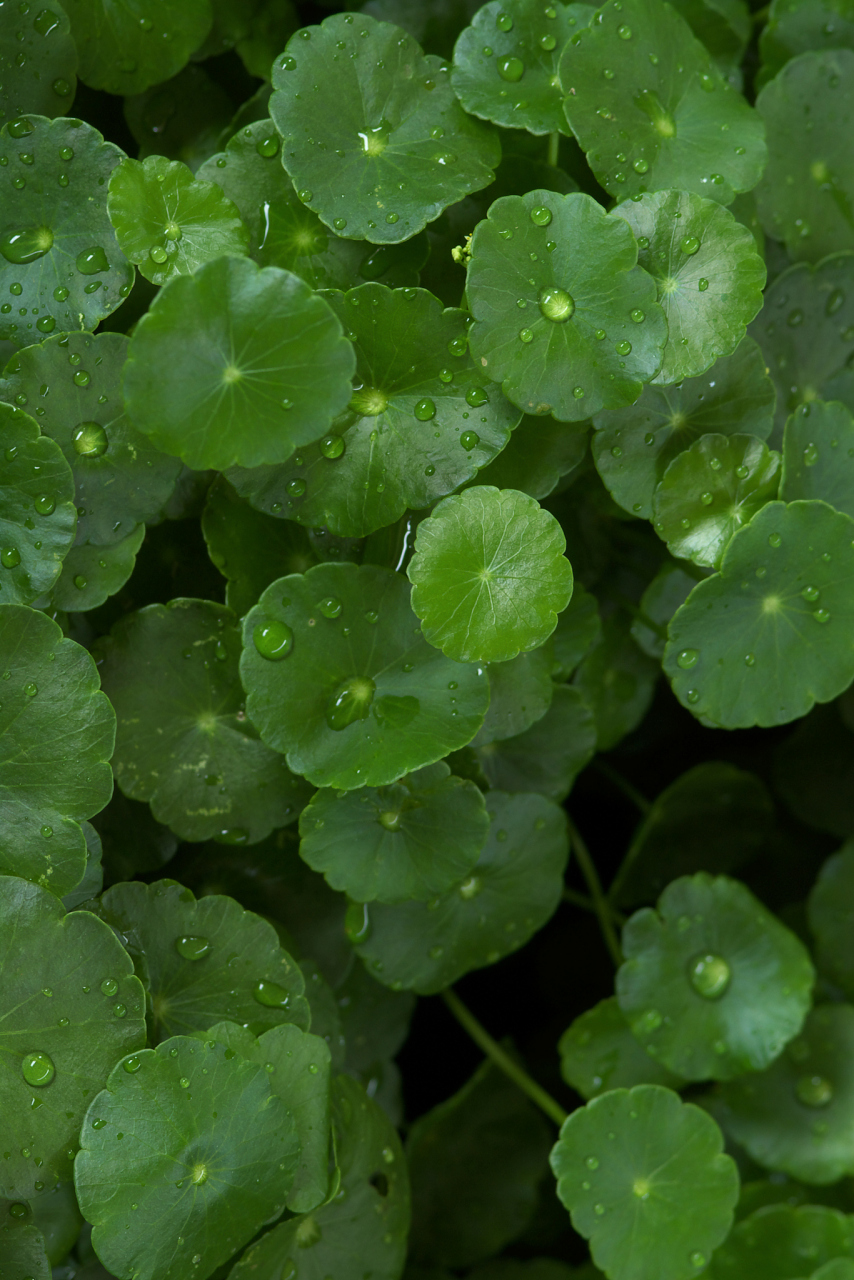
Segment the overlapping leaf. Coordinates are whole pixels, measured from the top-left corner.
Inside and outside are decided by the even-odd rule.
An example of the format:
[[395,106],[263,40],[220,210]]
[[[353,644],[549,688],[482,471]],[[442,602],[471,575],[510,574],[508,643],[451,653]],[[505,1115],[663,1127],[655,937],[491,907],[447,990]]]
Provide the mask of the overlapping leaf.
[[518,736],[492,741],[476,748],[476,756],[482,771],[491,787],[507,792],[534,792],[558,801],[563,800],[570,791],[578,775],[590,761],[596,749],[597,735],[594,714],[580,691],[572,687],[561,687],[554,690],[548,711]]
[[54,0],[50,5],[18,11],[19,21],[7,17],[0,39],[0,75],[2,79],[0,90],[0,125],[27,112],[51,117],[64,115],[71,107],[76,87],[77,52],[71,36],[68,17],[61,5]]
[[787,420],[783,448],[783,469],[780,494],[788,502],[800,499],[822,499],[841,512],[854,517],[854,419],[849,409],[839,402],[826,403],[819,401],[813,404],[804,404]]
[[205,38],[211,26],[212,14],[209,0],[183,0],[178,8],[168,0],[138,0],[134,5],[116,6],[105,0],[63,0],[71,21],[72,31],[80,56],[80,78],[89,86],[119,95],[135,94],[174,75],[181,69]]
[[558,1043],[558,1050],[561,1056],[561,1073],[565,1081],[586,1100],[616,1088],[631,1088],[640,1084],[655,1084],[678,1090],[685,1082],[648,1054],[633,1035],[615,997],[609,997],[581,1014],[562,1035]]

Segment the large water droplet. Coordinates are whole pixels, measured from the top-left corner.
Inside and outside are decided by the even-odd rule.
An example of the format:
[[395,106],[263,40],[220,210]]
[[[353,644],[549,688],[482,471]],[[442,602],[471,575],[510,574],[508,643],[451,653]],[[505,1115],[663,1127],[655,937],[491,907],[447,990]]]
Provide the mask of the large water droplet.
[[286,657],[293,647],[293,631],[286,623],[276,620],[272,620],[268,622],[256,625],[253,631],[253,641],[256,649],[260,656],[271,661],[279,661]]
[[530,210],[530,219],[538,226],[546,226],[550,224],[552,220],[552,213],[550,209],[544,206],[536,206]]
[[833,1086],[827,1079],[819,1075],[801,1077],[796,1084],[796,1096],[803,1105],[813,1108],[823,1108],[830,1104],[833,1098]]
[[436,414],[436,407],[434,401],[429,398],[425,398],[418,401],[414,408],[414,416],[420,421],[428,421],[433,419]]
[[285,1009],[288,1005],[290,997],[286,989],[276,982],[265,980],[258,981],[253,990],[253,998],[263,1007]]
[[496,64],[500,77],[506,81],[513,83],[518,82],[523,76],[525,69],[524,63],[517,56],[509,55],[498,59]]
[[689,670],[693,668],[699,659],[699,651],[692,648],[686,648],[679,653],[677,657],[677,665],[684,670]]
[[6,260],[16,265],[24,265],[37,260],[46,254],[52,246],[54,238],[51,230],[47,226],[26,230],[18,229],[5,232],[0,236],[0,251]]
[[211,949],[211,944],[209,939],[203,936],[185,935],[175,939],[175,948],[183,958],[189,961],[197,961],[208,955]]
[[692,256],[699,251],[701,243],[697,236],[691,235],[687,235],[681,239],[680,244],[681,251],[688,256]]
[[476,432],[469,430],[461,433],[460,438],[460,445],[468,452],[474,449],[480,442],[479,436]]
[[26,1082],[32,1087],[44,1087],[50,1084],[55,1075],[55,1067],[53,1062],[47,1054],[35,1050],[24,1055],[21,1062],[21,1071]]
[[109,443],[107,435],[103,427],[95,422],[83,422],[74,430],[72,438],[74,448],[77,454],[84,457],[100,457],[106,452]]
[[100,274],[109,270],[109,263],[103,248],[97,244],[82,251],[77,255],[76,262],[77,269],[81,274],[88,275]]
[[317,606],[320,613],[325,617],[329,619],[337,618],[342,613],[342,605],[340,600],[333,596],[329,596],[320,601]]
[[575,303],[569,293],[564,290],[554,287],[544,287],[539,291],[538,302],[541,313],[547,319],[556,323],[566,322],[573,314],[575,310]]
[[376,687],[373,680],[365,676],[352,676],[339,686],[328,701],[325,713],[326,722],[331,730],[342,731],[357,720],[363,720],[368,716]]
[[688,971],[691,984],[696,992],[705,999],[719,999],[726,991],[731,981],[731,971],[727,962],[717,954],[707,953],[694,958],[689,964]]
[[3,567],[8,569],[15,568],[20,564],[21,560],[20,551],[15,547],[10,547],[0,550],[0,563]]

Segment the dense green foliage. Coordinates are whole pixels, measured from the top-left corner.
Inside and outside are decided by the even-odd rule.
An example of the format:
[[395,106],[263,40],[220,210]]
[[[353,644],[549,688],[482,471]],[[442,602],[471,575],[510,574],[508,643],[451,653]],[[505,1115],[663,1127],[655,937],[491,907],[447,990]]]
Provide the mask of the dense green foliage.
[[739,1280],[853,1280],[854,1257],[854,0],[606,0],[601,6],[550,0],[0,0],[0,1280]]

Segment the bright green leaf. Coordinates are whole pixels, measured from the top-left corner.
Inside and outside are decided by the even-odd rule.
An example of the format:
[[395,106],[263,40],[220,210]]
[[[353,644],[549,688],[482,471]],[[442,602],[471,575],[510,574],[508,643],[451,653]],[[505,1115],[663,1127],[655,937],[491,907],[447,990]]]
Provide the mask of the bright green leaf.
[[634,914],[624,927],[622,942],[626,959],[617,974],[617,994],[622,1012],[642,1046],[669,1069],[690,1080],[728,1080],[747,1071],[762,1071],[800,1030],[808,1010],[815,974],[807,952],[800,940],[782,924],[738,881],[701,872],[671,881],[659,900],[657,909],[644,908]]
[[665,314],[655,300],[655,283],[645,271],[637,268],[637,247],[624,219],[606,212],[589,195],[574,193],[564,196],[538,189],[523,196],[506,196],[496,201],[473,235],[466,294],[476,322],[471,329],[471,351],[512,402],[536,416],[551,413],[560,421],[580,421],[595,413],[633,403],[660,367],[666,336]]
[[593,1260],[613,1280],[646,1280],[649,1258],[654,1256],[657,1280],[686,1280],[699,1274],[730,1230],[739,1182],[735,1164],[723,1151],[723,1138],[715,1122],[695,1105],[683,1103],[675,1093],[655,1084],[608,1092],[568,1116],[551,1156],[559,1197],[570,1212],[575,1231],[589,1239]]
[[324,874],[329,884],[358,901],[404,902],[410,899],[426,901],[465,878],[473,868],[487,836],[489,824],[483,796],[475,784],[450,775],[448,765],[439,762],[380,789],[365,788],[348,792],[318,791],[300,818],[300,856],[316,871]]
[[822,499],[839,511],[854,517],[854,417],[846,406],[838,402],[817,401],[813,404],[804,404],[788,419],[784,435],[781,497],[788,502],[800,499]]
[[236,208],[217,185],[195,180],[186,165],[155,155],[141,162],[125,158],[111,174],[107,207],[121,249],[147,279],[160,286],[176,275],[188,274],[207,261],[225,254],[241,255],[248,251],[249,235]]
[[293,37],[274,64],[270,113],[282,136],[282,161],[298,193],[328,227],[377,244],[404,241],[436,219],[445,208],[491,183],[500,158],[500,145],[495,134],[464,113],[450,86],[447,64],[433,55],[424,55],[415,41],[395,26],[362,15],[337,14],[308,29],[308,40]]
[[483,668],[452,661],[426,642],[410,605],[408,586],[403,576],[372,565],[321,564],[305,573],[274,581],[245,619],[241,676],[247,692],[247,713],[267,744],[287,754],[289,766],[318,786],[334,786],[344,789],[386,785],[468,743],[481,725],[488,703],[488,680]]
[[671,621],[663,665],[678,698],[695,714],[723,727],[782,724],[805,714],[816,701],[825,702],[842,692],[854,679],[854,652],[846,639],[854,619],[854,522],[821,502],[800,501],[789,504],[770,502],[730,542],[718,573],[697,585]]
[[532,499],[517,491],[478,486],[444,500],[418,528],[414,556],[406,572],[413,584],[412,607],[422,620],[425,639],[459,662],[505,662],[542,644],[553,633],[559,613],[568,605],[572,591],[572,569],[564,554],[566,542],[557,520]]
[[0,1194],[14,1200],[31,1198],[45,1187],[70,1178],[78,1132],[87,1107],[118,1058],[142,1047],[145,1042],[143,990],[133,972],[132,962],[110,929],[87,912],[66,913],[60,901],[40,887],[8,875],[0,877],[0,959],[4,988],[4,1014],[0,1036],[0,1104],[4,1117],[4,1139],[9,1156],[0,1163]]
[[427,903],[409,901],[394,906],[374,903],[359,909],[358,925],[354,915],[350,935],[370,973],[383,983],[429,995],[450,985],[466,972],[492,964],[521,947],[551,917],[560,902],[568,850],[565,822],[561,809],[543,797],[529,794],[508,795],[492,790],[486,799],[491,823],[487,841],[471,874],[450,890]]
[[639,1084],[657,1084],[673,1089],[680,1089],[685,1082],[645,1052],[633,1035],[615,997],[609,997],[577,1017],[558,1042],[562,1078],[586,1100],[615,1088],[631,1088]]
[[223,257],[207,263],[190,276],[177,276],[161,291],[133,334],[125,367],[124,388],[128,411],[134,422],[159,447],[178,456],[196,470],[284,461],[298,446],[319,438],[348,400],[355,356],[330,306],[295,276],[274,268],[259,269],[250,259]]
[[26,14],[21,11],[18,21],[7,14],[0,40],[0,125],[25,113],[34,113],[50,117],[65,115],[72,105],[76,87],[77,52],[71,36],[68,17],[58,2],[52,5],[29,8]]
[[212,15],[209,0],[183,0],[178,8],[171,0],[138,0],[132,5],[115,5],[106,0],[63,0],[71,21],[72,31],[80,56],[80,78],[89,86],[122,96],[135,94],[176,74],[205,38],[211,26]]
[[577,776],[590,761],[596,748],[596,729],[592,711],[579,690],[571,687],[560,687],[554,690],[548,711],[524,732],[515,737],[493,741],[477,748],[476,755],[484,775],[492,788],[508,792],[535,792],[557,801],[563,800],[570,791]]

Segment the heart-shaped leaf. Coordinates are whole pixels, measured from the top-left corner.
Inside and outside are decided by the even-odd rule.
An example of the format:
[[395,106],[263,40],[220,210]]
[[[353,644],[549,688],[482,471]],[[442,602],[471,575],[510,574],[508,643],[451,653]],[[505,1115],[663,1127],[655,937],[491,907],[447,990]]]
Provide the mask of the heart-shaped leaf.
[[0,674],[3,693],[0,714],[0,859],[3,872],[34,881],[61,897],[81,881],[86,865],[86,843],[79,823],[105,807],[113,788],[109,761],[114,745],[115,713],[100,688],[96,666],[84,648],[63,636],[59,627],[43,613],[22,606],[0,605]]
[[158,451],[125,415],[121,384],[122,372],[128,349],[128,340],[123,334],[68,333],[28,347],[13,356],[4,370],[0,395],[11,402],[22,404],[37,418],[40,429],[60,446],[74,475],[78,511],[77,542],[104,545],[120,542],[136,531],[138,523],[154,519],[173,493],[181,462]]
[[122,96],[136,94],[175,75],[204,40],[211,26],[212,14],[209,0],[183,0],[178,8],[169,0],[140,0],[132,6],[115,6],[107,0],[64,0],[80,57],[80,78],[89,86]]
[[560,62],[560,76],[566,95],[564,106],[570,125],[600,183],[616,198],[676,188],[729,205],[737,192],[752,190],[761,175],[766,157],[763,121],[722,76],[710,54],[696,38],[682,16],[661,0],[608,0],[598,12],[596,22],[571,38]]
[[621,204],[617,212],[629,222],[639,245],[638,263],[657,281],[658,301],[667,316],[668,334],[661,367],[654,380],[657,384],[668,384],[699,376],[721,356],[732,354],[744,337],[747,326],[762,307],[766,270],[752,233],[714,200],[686,192],[657,192]]
[[21,348],[56,330],[91,329],[118,307],[132,289],[132,268],[120,250],[104,204],[89,193],[106,184],[123,153],[96,130],[82,121],[23,116],[7,123],[0,132],[0,199],[3,203],[5,228],[0,237],[0,293],[14,298],[0,305],[0,337]]
[[622,945],[626,960],[618,971],[616,986],[620,1007],[637,1039],[653,1057],[688,1080],[727,1080],[744,1073],[764,1070],[800,1030],[809,1008],[815,973],[804,945],[738,881],[701,872],[671,881],[659,899],[657,910],[644,908],[634,914],[623,929]]
[[692,1104],[683,1103],[675,1092],[657,1085],[642,1084],[630,1089],[614,1089],[573,1112],[564,1124],[550,1158],[559,1197],[569,1211],[575,1230],[589,1240],[593,1260],[613,1280],[645,1280],[648,1256],[655,1255],[658,1280],[686,1280],[699,1274],[730,1230],[739,1185],[738,1172],[732,1159],[723,1153],[723,1136],[712,1118]]
[[489,486],[477,486],[444,500],[418,528],[415,554],[406,571],[413,585],[412,606],[422,621],[425,639],[459,662],[503,662],[542,644],[556,627],[557,615],[568,605],[572,591],[572,570],[564,554],[566,541],[556,519],[526,495],[514,490],[500,491]]
[[0,590],[4,604],[29,604],[52,586],[61,571],[62,561],[74,540],[77,516],[73,502],[74,486],[70,470],[57,444],[41,435],[37,423],[20,409],[8,404],[0,404],[0,447],[4,452],[5,461],[0,477]]
[[[134,331],[125,367],[124,386],[127,409],[135,424],[159,446],[196,469],[250,466],[283,461],[298,447],[320,437],[349,400],[354,352],[329,305],[293,274],[273,268],[259,269],[250,259],[222,257],[203,265],[191,276],[176,276],[159,294]],[[258,315],[264,315],[264,327],[258,327]]]
[[637,246],[624,219],[605,212],[590,196],[576,192],[562,197],[544,189],[507,197],[495,201],[472,237],[466,296],[476,321],[471,330],[471,352],[513,403],[536,415],[552,414],[560,421],[580,421],[600,411],[633,403],[660,367],[667,325],[651,277],[637,266]]
[[71,107],[76,90],[77,52],[71,36],[68,16],[58,2],[44,7],[20,12],[18,23],[8,16],[0,40],[0,126],[24,113],[34,113],[50,117],[63,116]]
[[324,874],[329,884],[358,901],[404,902],[410,899],[427,901],[466,877],[476,863],[489,826],[483,795],[473,783],[451,775],[447,765],[441,762],[408,775],[391,786],[340,793],[325,789],[318,792],[300,818],[300,856],[315,870]]
[[753,436],[707,434],[673,459],[655,490],[653,501],[654,524],[657,532],[665,540],[672,555],[687,559],[702,567],[717,568],[734,533],[749,521],[768,502],[776,498],[780,482],[780,455]]
[[462,30],[455,45],[451,84],[466,111],[507,128],[524,128],[535,134],[569,132],[563,109],[563,92],[557,70],[564,45],[577,30],[588,25],[595,9],[585,4],[543,5],[540,0],[492,0],[479,9],[471,25]]
[[648,1054],[634,1037],[615,997],[608,997],[579,1016],[563,1034],[558,1042],[562,1078],[586,1100],[616,1088],[631,1088],[640,1084],[657,1084],[673,1089],[681,1088],[685,1082]]
[[384,786],[468,743],[481,725],[488,703],[488,679],[482,667],[454,662],[426,642],[410,605],[406,578],[375,565],[321,564],[302,575],[295,575],[273,582],[245,619],[241,677],[247,692],[247,713],[267,744],[287,754],[289,766],[318,786],[333,786],[347,790],[364,786]]
[[678,698],[698,717],[704,717],[722,727],[782,724],[806,714],[815,702],[826,702],[846,689],[854,677],[854,653],[847,641],[848,628],[854,624],[854,522],[821,502],[768,503],[729,543],[719,573],[697,585],[671,621],[663,665]]
[[491,822],[488,837],[470,876],[428,903],[410,901],[394,905],[375,903],[358,908],[348,919],[350,937],[371,973],[382,983],[427,994],[438,992],[471,970],[492,964],[519,948],[552,916],[560,900],[568,851],[565,819],[558,806],[538,795],[508,795],[491,790],[486,801]]
[[155,1044],[172,1035],[206,1031],[215,1023],[226,1020],[240,1023],[256,1034],[286,1022],[306,1028],[310,1018],[302,974],[293,959],[281,947],[274,927],[228,897],[210,893],[197,901],[191,891],[170,879],[148,885],[137,881],[115,884],[101,897],[99,914],[118,932],[141,967],[149,999],[151,1038]]
[[298,1164],[299,1144],[295,1123],[285,1102],[271,1091],[268,1073],[260,1063],[251,1062],[221,1044],[179,1036],[118,1063],[90,1107],[81,1135],[81,1150],[75,1161],[75,1189],[84,1215],[93,1225],[92,1246],[110,1272],[146,1280],[176,1280],[189,1274],[208,1275],[252,1238],[264,1223],[282,1213]]
[[235,842],[256,842],[295,818],[310,793],[306,785],[289,771],[282,756],[262,743],[246,719],[238,669],[241,646],[238,619],[230,611],[210,602],[176,599],[167,606],[153,605],[123,617],[101,647],[101,681],[117,712],[117,739],[113,767],[121,789],[132,799],[150,801],[155,819],[168,825],[184,840],[205,840],[215,836]]
[[707,373],[669,387],[646,386],[636,404],[623,409],[597,414],[594,420],[595,431],[591,448],[598,472],[616,502],[632,514],[651,520],[653,493],[671,461],[706,432],[726,435],[739,431],[765,440],[771,432],[775,401],[774,386],[766,372],[763,355],[752,338],[744,338],[732,355],[721,357]]
[[54,895],[9,874],[0,877],[0,963],[4,977],[4,1016],[0,1033],[0,1105],[3,1111],[7,1156],[0,1165],[0,1194],[11,1199],[29,1199],[56,1182],[70,1179],[78,1132],[88,1105],[118,1058],[145,1045],[144,995],[130,959],[110,929],[87,912],[68,913]]
[[249,234],[236,208],[215,183],[196,181],[186,165],[156,155],[141,162],[126,158],[114,170],[110,179],[107,209],[120,246],[128,259],[139,267],[140,273],[154,284],[161,285],[176,275],[188,274],[207,261],[225,254],[241,255],[248,251]]
[[497,135],[464,113],[451,88],[448,65],[435,56],[423,54],[416,42],[399,28],[363,15],[337,14],[293,37],[274,64],[270,113],[282,137],[282,161],[299,195],[330,228],[379,244],[405,241],[438,217],[446,207],[491,183],[501,155]]
[[783,448],[783,468],[780,492],[782,498],[788,502],[800,499],[822,499],[839,511],[854,517],[854,417],[846,406],[838,402],[804,404],[788,419],[785,430]]
[[466,314],[455,307],[443,310],[438,300],[423,289],[392,290],[381,284],[367,284],[346,294],[324,294],[354,345],[357,363],[350,408],[335,421],[332,433],[295,455],[286,465],[229,472],[230,482],[260,510],[285,515],[313,527],[322,526],[341,536],[362,536],[394,522],[408,509],[426,508],[470,479],[501,451],[522,415],[472,361],[466,350]]

